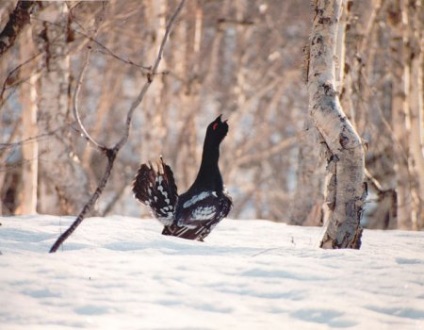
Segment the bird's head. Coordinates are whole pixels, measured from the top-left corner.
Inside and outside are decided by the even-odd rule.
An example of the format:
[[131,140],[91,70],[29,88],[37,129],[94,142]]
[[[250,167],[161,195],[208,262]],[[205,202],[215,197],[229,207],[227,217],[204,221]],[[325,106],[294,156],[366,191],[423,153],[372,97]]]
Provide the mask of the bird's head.
[[229,127],[227,121],[227,120],[222,121],[222,115],[219,115],[214,121],[210,123],[207,129],[206,138],[207,139],[216,143],[220,144],[227,134],[228,132]]

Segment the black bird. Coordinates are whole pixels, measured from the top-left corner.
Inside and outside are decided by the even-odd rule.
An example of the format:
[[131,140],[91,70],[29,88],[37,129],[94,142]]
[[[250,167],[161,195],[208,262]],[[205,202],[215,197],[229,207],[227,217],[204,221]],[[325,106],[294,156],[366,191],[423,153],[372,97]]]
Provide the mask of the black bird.
[[219,156],[219,147],[228,132],[228,122],[222,120],[220,114],[207,128],[203,149],[201,165],[197,176],[194,182],[187,192],[178,195],[177,189],[171,168],[161,159],[155,164],[142,164],[133,183],[133,191],[136,199],[150,207],[153,215],[165,226],[161,234],[180,237],[187,239],[203,241],[220,221],[227,216],[232,206],[232,200],[225,192],[221,175],[218,164]]

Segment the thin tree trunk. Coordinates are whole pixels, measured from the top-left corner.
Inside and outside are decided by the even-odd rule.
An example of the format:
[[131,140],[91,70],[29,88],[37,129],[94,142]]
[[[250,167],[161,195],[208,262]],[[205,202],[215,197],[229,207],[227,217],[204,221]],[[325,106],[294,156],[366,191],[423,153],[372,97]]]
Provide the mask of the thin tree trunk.
[[[385,29],[387,1],[383,0],[370,0],[367,6],[360,2],[353,2],[351,11],[359,18],[352,22],[348,32],[347,47],[347,58],[351,59],[349,72],[344,81],[344,92],[342,96],[342,103],[344,110],[347,103],[357,110],[355,118],[355,126],[359,132],[365,135],[368,141],[367,160],[366,165],[368,172],[366,176],[370,195],[375,197],[367,209],[365,215],[367,228],[380,229],[395,229],[397,225],[397,196],[395,191],[394,154],[392,132],[390,124],[392,115],[389,106],[384,106],[384,99],[390,99],[391,92],[387,80],[385,71],[389,66],[388,62],[390,54],[385,48],[378,46],[386,43],[384,39],[386,33],[382,33]],[[372,109],[372,111],[364,111],[364,109]]]
[[181,174],[179,178],[179,188],[183,191],[189,188],[190,184],[194,181],[201,154],[197,148],[198,144],[196,118],[195,114],[200,106],[198,77],[199,71],[197,58],[199,54],[200,42],[200,37],[196,37],[201,33],[202,25],[202,17],[199,6],[198,0],[187,3],[185,16],[188,17],[180,23],[176,28],[174,32],[176,41],[183,46],[175,49],[174,61],[175,71],[182,79],[178,100],[180,108],[187,111],[179,113],[179,118],[183,124],[183,128],[179,134],[175,151],[176,166],[179,170]]
[[[166,128],[165,121],[166,117],[164,111],[166,110],[161,106],[162,102],[161,97],[164,86],[163,80],[159,72],[159,76],[154,85],[152,85],[149,92],[144,99],[143,104],[145,117],[144,126],[144,137],[141,147],[145,156],[150,157],[159,157],[163,152],[163,144],[166,133]],[[149,24],[151,31],[153,41],[150,50],[147,54],[149,59],[154,59],[157,54],[157,50],[160,46],[161,40],[159,37],[165,33],[166,25],[167,2],[162,0],[148,2],[146,10],[146,18],[150,20]],[[161,60],[160,71],[165,71],[167,65],[165,60]]]
[[424,50],[423,45],[424,40],[423,25],[421,20],[423,8],[420,0],[410,1],[408,10],[410,14],[410,18],[411,24],[408,24],[409,30],[409,53],[411,74],[409,75],[410,83],[409,100],[411,127],[409,142],[410,157],[409,162],[411,170],[413,174],[412,193],[412,212],[411,217],[413,230],[420,230],[424,228],[424,96],[423,79],[424,58],[423,54]]
[[315,5],[315,17],[313,23],[310,50],[308,77],[309,107],[311,117],[314,124],[322,136],[328,148],[328,165],[327,170],[329,177],[326,194],[326,199],[328,215],[328,221],[327,228],[321,243],[321,248],[360,248],[362,230],[360,226],[364,196],[364,152],[360,138],[344,113],[339,100],[335,85],[335,61],[334,57],[339,19],[341,12],[342,0],[316,0]]
[[[22,146],[23,165],[22,168],[22,187],[19,200],[19,205],[16,211],[17,214],[35,214],[37,209],[38,154],[38,143],[36,139],[31,140],[33,141],[24,142]],[[37,97],[36,84],[37,77],[34,73],[34,64],[31,63],[25,67],[21,73],[22,77],[25,82],[20,90],[20,94],[22,109],[22,140],[24,141],[37,135],[37,106],[36,102]],[[34,55],[34,46],[32,40],[32,30],[30,26],[24,34],[24,41],[21,48],[21,53],[22,63]]]
[[405,0],[396,1],[391,2],[388,11],[389,22],[391,23],[391,46],[390,44],[392,64],[391,69],[392,105],[392,123],[394,138],[397,144],[395,165],[396,179],[396,187],[398,202],[398,210],[397,212],[399,229],[412,229],[411,215],[412,205],[411,187],[412,179],[409,167],[409,161],[410,155],[409,148],[410,124],[410,115],[407,101],[409,97],[409,71],[406,59],[407,27],[408,21],[407,12],[407,8]]
[[[39,147],[39,159],[40,171],[39,182],[40,188],[43,192],[40,196],[39,208],[41,213],[58,214],[76,214],[84,200],[89,199],[87,178],[85,174],[71,142],[72,131],[70,126],[73,121],[68,107],[69,69],[70,61],[67,42],[67,26],[66,21],[68,13],[68,8],[66,2],[50,2],[43,11],[43,18],[47,21],[43,25],[43,31],[34,31],[38,46],[44,51],[44,62],[47,72],[41,76],[38,87],[39,103],[39,114],[38,119],[39,129],[43,132],[56,132],[50,137],[40,142]],[[60,132],[55,130],[61,128]]]

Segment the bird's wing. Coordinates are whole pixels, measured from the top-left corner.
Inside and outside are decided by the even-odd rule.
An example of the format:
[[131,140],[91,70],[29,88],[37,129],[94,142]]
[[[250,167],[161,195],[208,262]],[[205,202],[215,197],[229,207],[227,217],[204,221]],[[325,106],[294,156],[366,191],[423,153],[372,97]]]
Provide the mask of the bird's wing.
[[162,234],[164,235],[175,236],[187,239],[202,241],[207,237],[214,228],[229,212],[231,210],[232,204],[231,198],[224,194],[218,197],[212,193],[210,194],[199,194],[186,201],[179,208],[176,217],[177,220],[172,225],[164,227]]
[[169,225],[174,221],[175,207],[178,197],[177,189],[171,168],[161,160],[155,164],[150,163],[141,165],[134,180],[132,188],[135,198],[144,204],[149,206],[155,217],[164,225]]
[[215,192],[202,192],[199,194],[195,195],[180,205],[179,206],[176,216],[177,224],[180,226],[191,227],[193,228],[199,225],[203,225],[208,222],[217,223],[229,213],[232,205],[231,199],[227,196],[223,194],[218,196]]

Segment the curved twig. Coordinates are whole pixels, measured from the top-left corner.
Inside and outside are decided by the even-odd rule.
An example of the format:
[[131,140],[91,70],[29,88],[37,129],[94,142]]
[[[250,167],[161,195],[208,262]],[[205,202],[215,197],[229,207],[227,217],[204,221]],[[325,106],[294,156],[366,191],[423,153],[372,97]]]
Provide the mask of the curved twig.
[[94,140],[85,128],[82,122],[79,112],[78,101],[82,83],[84,78],[86,69],[88,64],[92,49],[90,47],[87,53],[80,73],[77,82],[75,92],[73,98],[73,112],[74,116],[85,139],[95,147],[101,150],[105,148]]

